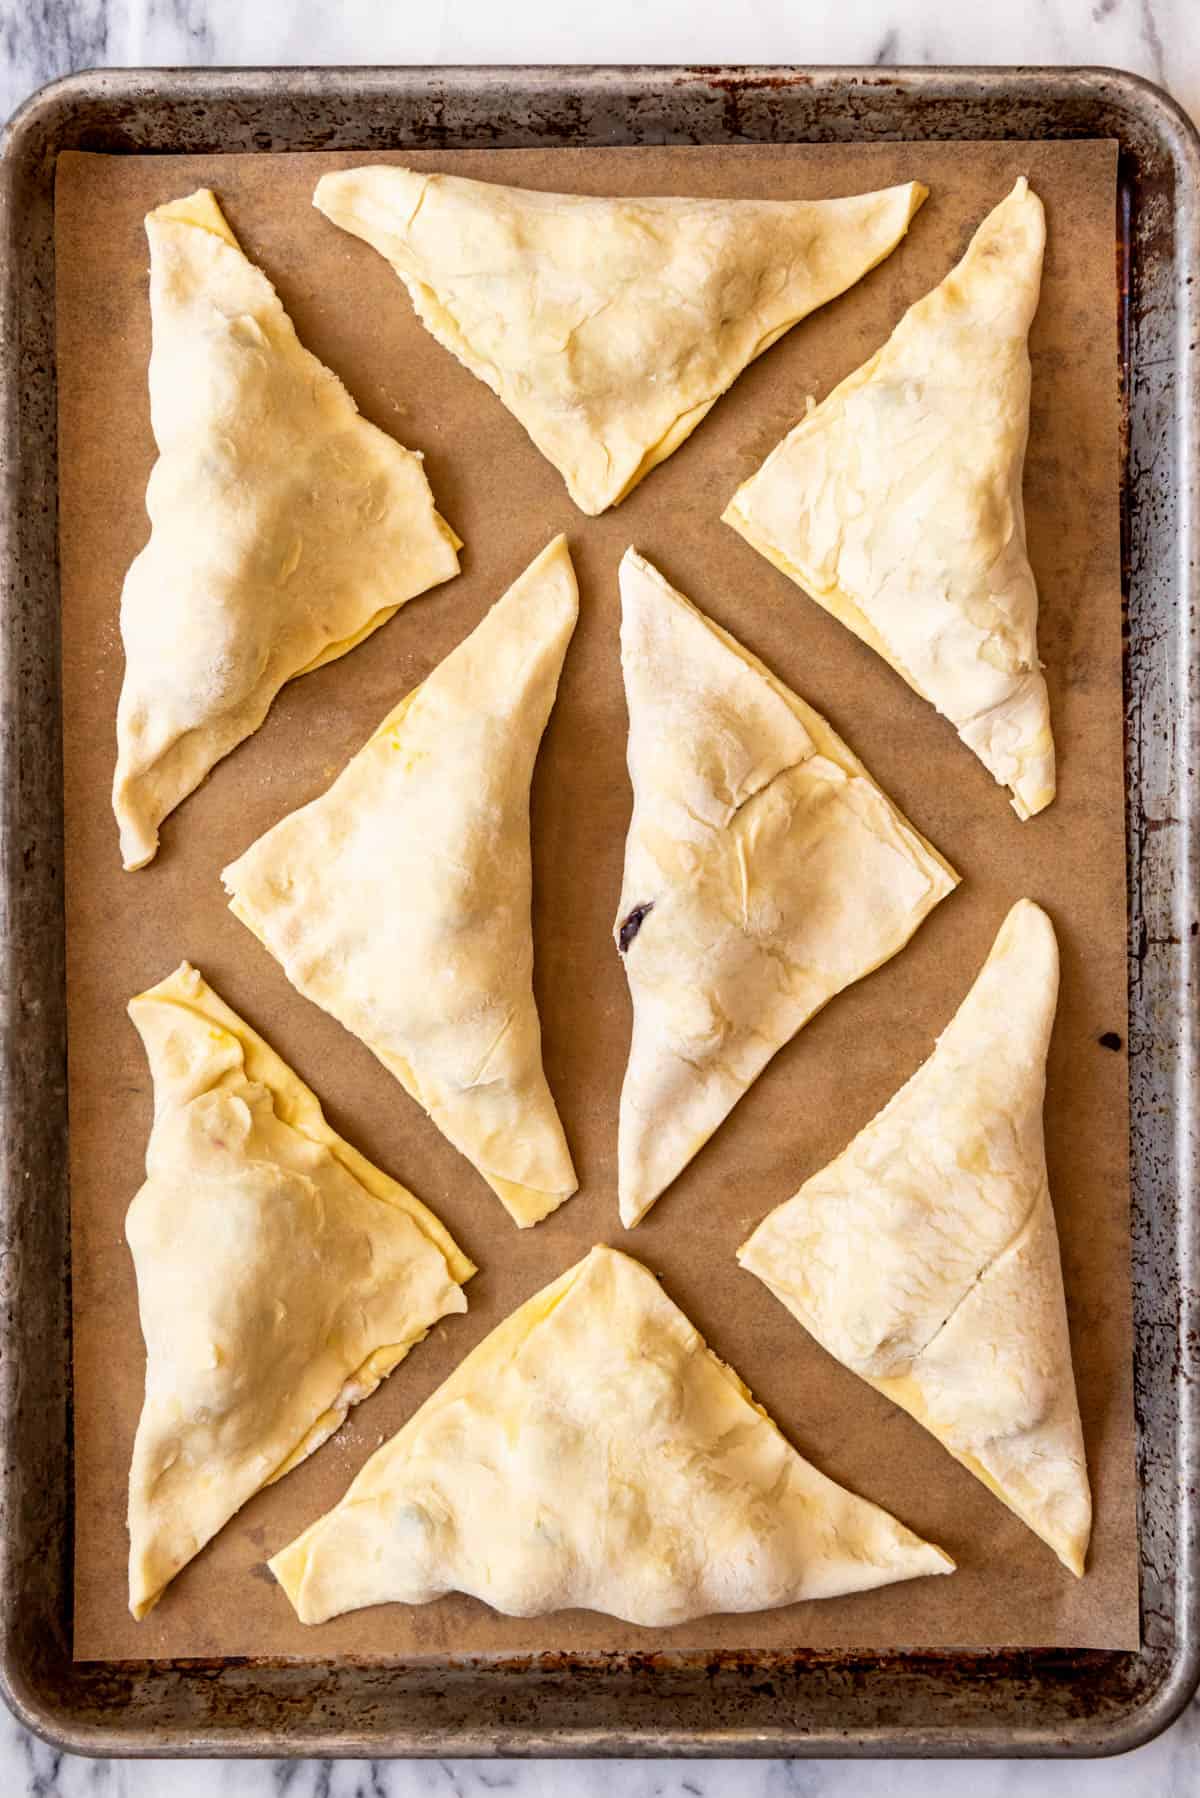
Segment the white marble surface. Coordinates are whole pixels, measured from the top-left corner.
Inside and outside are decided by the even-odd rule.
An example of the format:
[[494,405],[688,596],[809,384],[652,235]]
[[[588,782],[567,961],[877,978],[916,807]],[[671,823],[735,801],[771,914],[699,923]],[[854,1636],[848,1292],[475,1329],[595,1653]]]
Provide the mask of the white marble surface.
[[1089,63],[1128,67],[1168,86],[1195,114],[1200,112],[1200,33],[1197,0],[743,0],[705,5],[702,0],[604,0],[599,4],[562,4],[562,0],[314,0],[0,0],[0,113],[6,114],[33,86],[70,69],[99,65],[370,63]]
[[[744,0],[724,8],[692,0],[606,0],[595,6],[536,0],[341,0],[79,0],[0,0],[0,117],[8,113],[32,88],[68,70],[97,65],[232,65],[322,63],[746,63],[1083,63],[1127,66],[1167,85],[1195,115],[1200,114],[1200,0]],[[92,1762],[59,1755],[24,1733],[0,1710],[0,1798],[268,1798],[486,1798],[499,1790],[523,1798],[875,1798],[1043,1798],[1200,1798],[1200,1703],[1157,1743],[1117,1761],[1090,1763],[714,1762]]]

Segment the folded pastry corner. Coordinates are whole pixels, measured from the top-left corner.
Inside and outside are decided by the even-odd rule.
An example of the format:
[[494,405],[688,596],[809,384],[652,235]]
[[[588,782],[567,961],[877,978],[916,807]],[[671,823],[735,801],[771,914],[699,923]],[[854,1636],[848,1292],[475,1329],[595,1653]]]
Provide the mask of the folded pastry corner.
[[1026,548],[1022,479],[1029,423],[1030,367],[1027,339],[1039,298],[1045,234],[1043,205],[1023,176],[978,228],[962,260],[938,286],[911,307],[882,348],[803,418],[735,494],[723,516],[749,543],[884,658],[916,691],[948,719],[999,784],[1010,789],[1013,809],[1025,820],[1048,806],[1055,795],[1055,757],[1046,684],[1037,650],[1038,596]]
[[1047,1176],[1042,1118],[1046,1059],[1057,1001],[1058,955],[1053,927],[1041,908],[1024,899],[1011,910],[980,973],[930,1057],[843,1153],[764,1219],[738,1254],[743,1266],[758,1276],[830,1353],[911,1414],[1051,1548],[1072,1574],[1083,1575],[1091,1524],[1091,1500],[1074,1379],[1058,1242]]
[[121,598],[121,630],[126,662],[117,720],[118,757],[112,796],[126,869],[142,868],[156,853],[160,824],[217,762],[259,727],[282,685],[351,650],[409,599],[458,573],[458,539],[436,510],[420,458],[363,418],[339,379],[303,347],[270,281],[242,252],[212,193],[204,188],[148,214],[152,348],[149,370],[151,420],[158,453],[146,492],[152,534],[127,573]]
[[232,909],[281,964],[292,985],[362,1039],[494,1190],[521,1228],[538,1222],[577,1190],[574,1169],[542,1064],[540,1027],[532,983],[530,786],[534,765],[579,609],[576,581],[565,537],[550,543],[462,643],[393,709],[324,795],[280,821],[222,873]]
[[154,1606],[171,1580],[250,1498],[320,1446],[441,1317],[467,1309],[462,1284],[476,1271],[436,1217],[407,1190],[374,1167],[329,1127],[314,1093],[185,961],[168,979],[132,1000],[128,1009],[147,1053],[154,1084],[154,1119],[146,1157],[146,1181],[130,1205],[126,1221],[147,1355],[144,1403],[133,1448],[128,1501],[130,1610],[139,1620]]
[[716,1357],[645,1267],[621,1253],[599,1246],[495,1329],[366,1465],[338,1504],[268,1562],[303,1623],[318,1623],[355,1608],[390,1602],[421,1604],[458,1590],[505,1614],[531,1617],[578,1606],[653,1628],[716,1612],[741,1613],[874,1588],[917,1576],[953,1572],[951,1557],[917,1537],[882,1509],[836,1485],[794,1451],[733,1371]]
[[594,516],[617,502],[684,441],[747,365],[807,314],[848,289],[896,247],[928,191],[918,181],[847,198],[813,201],[674,198],[604,198],[539,192],[400,167],[368,166],[323,176],[313,202],[332,222],[367,242],[390,262],[429,332],[498,395],[561,475],[579,509]]
[[632,1227],[700,1149],[776,1052],[833,996],[898,953],[930,910],[957,885],[958,874],[900,813],[829,725],[631,548],[620,565],[622,660],[629,713],[628,761],[634,799],[615,934],[634,1002],[632,1040],[619,1110],[619,1196],[622,1223]]

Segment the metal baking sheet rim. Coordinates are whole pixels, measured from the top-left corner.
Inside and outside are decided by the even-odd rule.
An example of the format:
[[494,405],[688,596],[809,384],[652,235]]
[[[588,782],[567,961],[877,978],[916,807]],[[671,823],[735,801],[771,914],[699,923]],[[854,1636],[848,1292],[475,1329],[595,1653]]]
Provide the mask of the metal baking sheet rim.
[[[108,1755],[663,1755],[1113,1755],[1153,1738],[1179,1713],[1200,1684],[1200,1123],[1196,759],[1199,748],[1196,590],[1200,551],[1200,228],[1200,138],[1174,101],[1138,77],[1110,70],[768,68],[109,70],[74,75],[37,92],[8,124],[0,150],[0,1441],[0,1690],[20,1721],[63,1750]],[[775,1661],[657,1656],[401,1667],[285,1662],[73,1663],[70,1640],[71,1546],[70,1347],[54,365],[53,170],[59,150],[157,151],[284,150],[561,142],[765,141],[791,139],[1117,137],[1128,250],[1125,526],[1128,613],[1126,719],[1130,900],[1130,1059],[1143,1642],[1140,1653],[822,1655]]]

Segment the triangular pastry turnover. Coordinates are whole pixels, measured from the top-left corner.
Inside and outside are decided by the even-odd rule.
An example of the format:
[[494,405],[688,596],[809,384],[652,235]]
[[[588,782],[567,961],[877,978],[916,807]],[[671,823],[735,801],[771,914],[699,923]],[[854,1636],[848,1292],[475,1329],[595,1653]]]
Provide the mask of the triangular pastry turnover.
[[813,201],[595,197],[546,193],[395,167],[371,166],[323,176],[313,203],[335,223],[370,244],[391,263],[430,333],[502,399],[564,479],[572,499],[586,513],[597,514],[618,501],[683,442],[747,365],[806,315],[852,286],[896,247],[928,191],[917,182],[847,198]]
[[748,1612],[869,1589],[922,1575],[949,1573],[955,1563],[879,1508],[836,1485],[794,1451],[732,1370],[718,1359],[642,1264],[601,1245],[497,1327],[362,1470],[339,1504],[269,1562],[303,1623],[317,1623],[352,1609],[386,1602],[425,1603],[452,1591],[467,1593],[512,1616],[585,1608],[646,1626],[670,1626],[704,1614]]
[[741,1264],[760,1277],[828,1351],[909,1412],[1043,1540],[1073,1573],[1082,1575],[1090,1532],[1091,1503],[1072,1365],[1057,1236],[1047,1177],[1042,1119],[1046,1059],[1057,1000],[1058,958],[1053,927],[1039,907],[1024,899],[1011,910],[979,975],[931,1056],[840,1156],[767,1217],[739,1252]]
[[442,1316],[467,1309],[461,1285],[475,1271],[440,1223],[412,1194],[369,1163],[331,1130],[313,1093],[186,963],[128,1007],[146,1050],[154,1082],[154,1120],[146,1157],[147,1178],[126,1215],[147,1356],[144,1404],[136,1434],[129,1484],[129,1601],[134,1617],[144,1617],[173,1578],[250,1498],[318,1447]]
[[1055,797],[1055,761],[1047,693],[1037,649],[1038,596],[1026,549],[1022,478],[1031,404],[1028,332],[1038,303],[1045,233],[1043,205],[1023,177],[980,226],[958,267],[906,313],[885,345],[797,424],[732,499],[723,517],[757,549],[879,654],[920,694],[948,718],[1026,819]]
[[616,933],[633,1001],[632,1043],[619,1108],[619,1187],[621,1220],[632,1227],[698,1151],[773,1056],[830,998],[901,950],[927,913],[957,884],[957,874],[905,819],[826,722],[631,549],[620,564],[622,658],[629,714],[628,760],[634,799]]
[[393,709],[324,795],[279,822],[223,872],[233,911],[277,958],[294,986],[362,1039],[494,1189],[520,1227],[536,1223],[576,1190],[575,1174],[542,1064],[540,1028],[532,983],[530,781],[578,610],[577,584],[564,538],[558,537],[542,552],[462,643]]
[[362,418],[340,380],[303,347],[269,280],[242,253],[211,192],[201,190],[148,215],[152,349],[149,370],[151,420],[158,453],[145,496],[152,535],[127,572],[120,604],[126,667],[118,711],[118,756],[113,795],[125,867],[140,868],[155,855],[161,821],[197,786],[214,764],[259,727],[282,685],[351,650],[409,599],[458,572],[458,538],[437,513],[420,457]]

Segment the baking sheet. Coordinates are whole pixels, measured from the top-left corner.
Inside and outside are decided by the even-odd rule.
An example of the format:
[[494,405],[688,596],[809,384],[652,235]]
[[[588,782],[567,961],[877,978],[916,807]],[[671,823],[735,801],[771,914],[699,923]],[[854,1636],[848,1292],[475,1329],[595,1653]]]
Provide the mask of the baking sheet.
[[[352,156],[60,159],[57,222],[77,1515],[75,1652],[79,1658],[346,1654],[393,1657],[547,1651],[1137,1645],[1128,1253],[1123,803],[1118,542],[1113,145],[1080,143],[452,153],[389,158],[537,186],[603,191],[825,196],[920,176],[934,189],[903,246],[851,293],[797,328],[743,376],[692,439],[612,514],[586,521],[504,408],[424,334],[386,263],[309,210],[316,176]],[[339,1496],[362,1462],[496,1322],[598,1239],[644,1259],[806,1455],[955,1554],[957,1576],[751,1618],[711,1619],[655,1633],[587,1614],[504,1620],[467,1598],[362,1613],[304,1630],[261,1562]],[[149,1079],[123,1005],[187,955],[318,1091],[335,1126],[434,1206],[479,1265],[467,1317],[444,1323],[313,1460],[246,1507],[138,1626],[125,1611],[124,1485],[144,1366],[121,1218],[139,1180],[150,1111]],[[412,604],[354,654],[284,691],[265,724],[167,824],[156,864],[122,875],[108,800],[120,655],[116,608],[123,571],[147,534],[142,498],[153,455],[146,394],[145,211],[204,182],[215,187],[246,250],[274,279],[305,343],[344,378],[367,415],[425,454],[437,503],[467,542],[461,579]],[[616,562],[629,541],[831,719],[894,798],[966,877],[898,958],[833,1003],[779,1056],[671,1193],[627,1236],[615,1221],[615,1116],[630,1016],[610,934],[629,807],[617,641]],[[584,606],[534,784],[536,977],[549,1073],[576,1157],[582,1192],[537,1230],[517,1235],[491,1194],[358,1042],[292,992],[278,967],[224,908],[218,870],[278,817],[321,790],[398,696],[425,675],[558,528],[569,533]],[[966,989],[1009,903],[1024,892],[1047,904],[1060,931],[1064,978],[1047,1095],[1048,1146],[1097,1516],[1087,1579],[1082,1584],[914,1424],[825,1356],[731,1254],[755,1221],[840,1148],[920,1061]],[[949,268],[978,219],[1026,171],[1047,203],[1051,235],[1034,349],[1034,413],[1025,494],[1060,759],[1060,797],[1047,815],[1024,826],[951,732],[877,660],[717,521],[723,503],[804,407],[878,346],[902,310]]]

